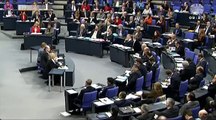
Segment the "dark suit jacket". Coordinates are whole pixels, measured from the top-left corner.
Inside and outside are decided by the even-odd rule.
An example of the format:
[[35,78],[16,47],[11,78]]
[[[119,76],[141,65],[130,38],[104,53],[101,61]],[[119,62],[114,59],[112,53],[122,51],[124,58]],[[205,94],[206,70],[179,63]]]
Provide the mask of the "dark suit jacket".
[[136,72],[131,73],[129,77],[128,76],[128,81],[127,90],[131,92],[131,91],[135,91],[136,84],[136,80],[142,76],[140,72],[140,71]]
[[114,39],[112,34],[107,36],[107,33],[104,37],[105,40],[109,40],[112,44],[114,40]]
[[195,76],[196,72],[196,66],[193,61],[190,63],[189,64],[189,68],[191,71],[191,76]]
[[141,45],[139,41],[137,39],[133,44],[133,48],[135,53],[139,53],[141,50]]
[[50,17],[48,13],[46,15],[46,19],[48,19],[52,21],[54,21],[55,16],[56,17],[54,13],[50,14],[52,15]]
[[215,120],[216,116],[216,111],[214,111],[208,115],[207,120]]
[[[122,37],[126,36],[126,32],[123,28],[122,31]],[[119,37],[120,31],[119,29],[118,29],[116,29],[116,33],[118,34]]]
[[[179,108],[176,106],[172,107],[174,108],[167,109],[163,111],[159,112],[159,115],[162,115],[168,118],[170,118],[177,117],[179,113]],[[157,113],[156,112],[156,114],[157,114]]]
[[170,88],[171,91],[170,92],[174,93],[174,94],[179,92],[179,88],[181,80],[180,75],[179,77],[179,73],[173,73],[173,74],[170,79],[170,83],[171,82],[169,86],[167,87]]
[[189,82],[189,91],[195,90],[195,89],[199,88],[199,85],[202,80],[203,80],[204,76],[203,74],[196,74],[193,79],[190,79]]
[[189,80],[192,76],[193,78],[192,73],[192,72],[190,68],[188,67],[187,67],[182,70],[180,72],[181,81]]
[[44,51],[41,56],[40,66],[45,69],[46,66],[48,62],[49,58],[49,54]]
[[78,98],[81,102],[85,93],[95,91],[95,88],[91,87],[93,86],[90,86],[86,87],[86,88],[81,90],[80,93],[77,98]]
[[127,24],[126,27],[133,28],[135,28],[135,21],[132,22]]
[[140,67],[139,65],[140,74],[141,72],[142,76],[146,76],[147,72],[147,70],[146,66],[142,65]]
[[181,37],[182,35],[182,30],[180,28],[178,29],[175,28],[173,31],[173,32],[176,36]]
[[124,107],[129,106],[135,104],[130,100],[123,99],[125,100],[114,101],[114,104],[118,107]]
[[124,46],[133,47],[133,41],[131,39],[130,41],[126,41],[124,42]]
[[[32,17],[33,18],[31,19],[36,21],[37,19],[35,13]],[[38,17],[40,21],[42,21],[42,17],[39,15]]]
[[175,52],[176,50],[176,54],[177,52],[183,59],[185,55],[184,47],[180,45],[177,49],[177,46]]
[[196,66],[197,67],[201,66],[202,67],[204,68],[204,71],[207,64],[206,60],[204,59],[203,59],[199,61],[198,62]]
[[212,84],[210,84],[208,88],[208,92],[210,97],[214,98],[216,94],[216,84],[214,83]]
[[152,113],[146,113],[148,114],[144,114],[137,116],[137,119],[139,120],[152,120],[154,116],[154,114]]
[[[96,37],[98,38],[102,38],[100,30],[98,30]],[[95,30],[92,30],[90,37],[93,35]]]
[[181,115],[183,115],[186,111],[187,110],[197,107],[199,104],[199,102],[197,101],[193,101],[186,103],[180,108],[179,113]]
[[208,29],[206,28],[204,28],[208,30],[207,31],[205,30],[206,35],[210,35],[208,34],[211,33],[212,29],[211,25]]
[[52,60],[48,60],[46,67],[45,66],[45,71],[43,72],[43,76],[44,78],[48,78],[48,75],[50,71],[54,68],[58,68],[60,65],[58,63],[54,63]]
[[155,82],[155,78],[157,67],[158,69],[158,65],[155,61],[155,64],[152,65],[150,69],[151,72],[152,70],[152,82],[154,83]]
[[107,90],[115,87],[116,86],[107,86],[103,88],[99,96],[99,97],[104,98],[102,97],[106,97]]

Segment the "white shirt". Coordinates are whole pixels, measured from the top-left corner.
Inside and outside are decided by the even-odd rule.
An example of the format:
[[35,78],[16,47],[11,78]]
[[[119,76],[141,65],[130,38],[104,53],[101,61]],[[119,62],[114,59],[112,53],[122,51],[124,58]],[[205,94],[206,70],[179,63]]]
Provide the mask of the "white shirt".
[[199,31],[199,29],[200,25],[196,27],[195,32],[198,33]]
[[99,32],[95,30],[92,36],[90,37],[93,39],[97,39],[97,32]]
[[147,11],[147,9],[144,9],[143,14],[148,15],[146,14],[151,14],[152,16],[152,11],[150,7]]

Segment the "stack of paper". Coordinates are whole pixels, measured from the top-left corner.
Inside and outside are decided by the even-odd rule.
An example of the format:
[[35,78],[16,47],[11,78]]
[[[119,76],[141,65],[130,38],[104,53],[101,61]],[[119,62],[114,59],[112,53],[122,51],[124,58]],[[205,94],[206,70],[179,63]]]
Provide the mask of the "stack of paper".
[[92,84],[91,86],[96,89],[102,88],[102,87],[96,84]]
[[181,63],[185,60],[182,58],[174,58],[175,61],[179,63]]
[[73,94],[78,93],[78,92],[72,89],[68,90],[66,90],[69,94]]
[[141,109],[137,107],[132,109],[137,113],[141,113]]
[[154,42],[151,44],[159,46],[162,44],[158,42]]
[[136,95],[137,95],[141,96],[143,92],[144,91],[138,91],[137,93],[136,91]]
[[99,101],[93,103],[98,106],[102,106],[105,105],[105,104]]
[[126,97],[126,99],[135,99],[140,97],[137,96],[132,94],[128,94]]
[[182,63],[177,63],[177,68],[183,68],[183,67]]
[[194,40],[190,39],[184,39],[184,41],[189,42],[194,42]]
[[103,103],[107,105],[108,104],[113,104],[115,102],[110,99],[106,97],[107,98],[100,98],[99,100]]
[[208,86],[204,85],[206,86],[203,86],[203,89],[208,90]]
[[123,82],[127,80],[127,77],[125,76],[117,76],[116,81],[118,81]]
[[111,112],[105,112],[106,115],[110,118],[112,116]]

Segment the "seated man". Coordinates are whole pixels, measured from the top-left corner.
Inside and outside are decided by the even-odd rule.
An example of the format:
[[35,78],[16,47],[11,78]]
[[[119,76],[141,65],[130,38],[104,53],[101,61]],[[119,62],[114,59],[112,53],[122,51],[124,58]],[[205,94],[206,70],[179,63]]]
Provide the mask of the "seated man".
[[142,76],[137,65],[135,63],[131,69],[131,72],[128,78],[127,91],[131,92],[135,91],[136,85],[136,83],[137,79],[141,77]]
[[166,117],[169,118],[177,117],[179,112],[179,110],[178,106],[175,106],[175,100],[171,98],[167,98],[166,103],[166,108],[168,108],[160,112],[156,111],[155,114],[157,114],[158,116],[162,116],[161,115]]
[[182,30],[179,25],[179,23],[176,23],[175,25],[175,29],[173,30],[173,34],[174,34],[179,37],[183,36],[182,35]]
[[147,104],[143,104],[141,107],[141,115],[137,116],[137,119],[140,120],[152,120],[153,118],[153,113],[151,113],[150,114],[149,109]]
[[215,75],[210,84],[208,87],[208,93],[210,97],[214,98],[214,97],[216,94],[216,75]]
[[147,72],[147,70],[146,66],[143,65],[142,60],[141,58],[137,58],[135,63],[138,67],[140,72],[142,75],[142,76],[146,76]]
[[51,10],[48,10],[48,13],[46,15],[46,20],[50,21],[54,21],[55,16],[56,17],[54,13],[53,14],[53,10],[49,9]]
[[[206,70],[207,61],[205,59],[203,54],[201,53],[199,53],[198,56],[198,62],[196,66],[197,67],[201,66],[202,68],[203,66],[204,71],[206,71],[205,68]],[[203,74],[206,75],[206,73]]]
[[184,61],[182,62],[183,68],[184,69],[180,70],[180,73],[181,81],[189,80],[192,76],[193,77],[191,73],[194,72],[190,70],[188,61]]
[[186,112],[186,110],[191,110],[191,109],[196,107],[199,106],[199,101],[196,101],[195,96],[196,95],[192,92],[189,92],[186,97],[187,103],[186,103],[181,107],[179,111],[179,115],[184,115]]
[[96,89],[91,86],[92,82],[91,78],[90,80],[89,78],[85,83],[85,87],[87,88],[82,89],[79,94],[77,98],[76,99],[76,103],[80,104],[83,98],[84,94],[88,92],[91,92],[96,91],[94,90]]
[[129,106],[135,104],[131,101],[124,98],[126,98],[126,92],[122,91],[123,92],[120,92],[118,96],[119,100],[117,100],[113,103],[118,107],[124,107]]
[[170,79],[170,84],[167,89],[167,97],[170,97],[176,99],[178,98],[179,90],[180,83],[181,79],[179,75],[179,73],[171,71],[172,70],[167,70],[166,73],[168,77],[167,79]]
[[99,97],[104,98],[102,97],[106,97],[107,90],[115,87],[114,81],[115,82],[113,78],[109,77],[107,79],[107,86],[103,88],[99,94]]
[[199,86],[199,85],[201,81],[202,81],[204,77],[203,72],[204,74],[204,69],[200,66],[198,67],[197,67],[196,71],[196,75],[190,79],[189,78],[188,85],[189,83],[188,87],[188,91],[192,91],[200,87]]

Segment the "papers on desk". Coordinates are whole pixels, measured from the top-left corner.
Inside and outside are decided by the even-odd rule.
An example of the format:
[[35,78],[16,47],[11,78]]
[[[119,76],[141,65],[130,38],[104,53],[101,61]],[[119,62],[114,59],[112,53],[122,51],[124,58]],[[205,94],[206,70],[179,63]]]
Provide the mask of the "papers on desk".
[[59,114],[65,117],[67,117],[71,115],[70,113],[66,112],[62,112]]
[[181,63],[185,60],[182,58],[174,58],[175,61],[179,63]]
[[41,30],[46,30],[46,28],[41,28]]
[[115,102],[110,99],[106,97],[107,98],[101,98],[98,100],[106,105],[113,104]]
[[171,53],[170,52],[171,56],[176,57],[180,57],[180,55],[176,53],[172,52]]
[[137,107],[132,109],[137,113],[141,113],[141,109]]
[[60,69],[67,70],[69,68],[66,66],[62,66],[57,68]]
[[110,118],[112,116],[111,112],[105,112],[106,115]]
[[216,57],[216,51],[213,51],[212,56],[215,57]]
[[128,94],[126,97],[126,99],[136,99],[140,97],[137,96],[132,94]]
[[102,88],[102,87],[96,84],[92,84],[91,86],[96,89],[98,89]]
[[72,89],[68,90],[65,90],[70,94],[74,94],[78,93],[78,92]]
[[35,33],[33,32],[30,34],[35,35],[42,35],[42,33]]
[[161,46],[161,43],[157,42],[153,42],[152,44],[154,45]]
[[116,81],[118,81],[123,82],[127,80],[127,77],[125,76],[117,76]]
[[105,104],[99,101],[93,103],[96,105],[99,106],[104,106]]
[[194,42],[194,40],[190,39],[183,39],[183,41],[190,42]]
[[166,36],[172,36],[172,33],[164,33],[161,35]]
[[169,88],[167,87],[171,84],[168,82],[161,82],[162,89],[163,88]]
[[177,63],[177,68],[183,68],[183,67],[182,63]]
[[132,56],[136,58],[141,58],[139,54],[137,54],[137,53]]
[[78,39],[84,39],[84,37],[78,37]]
[[137,91],[136,94],[137,95],[141,96],[143,92],[144,91]]
[[206,85],[202,87],[203,89],[208,90],[208,86]]
[[132,48],[130,47],[125,46],[118,44],[113,44],[114,47],[116,47],[128,50]]
[[125,72],[126,76],[128,76],[129,78],[129,76],[131,72],[132,71],[126,70]]

